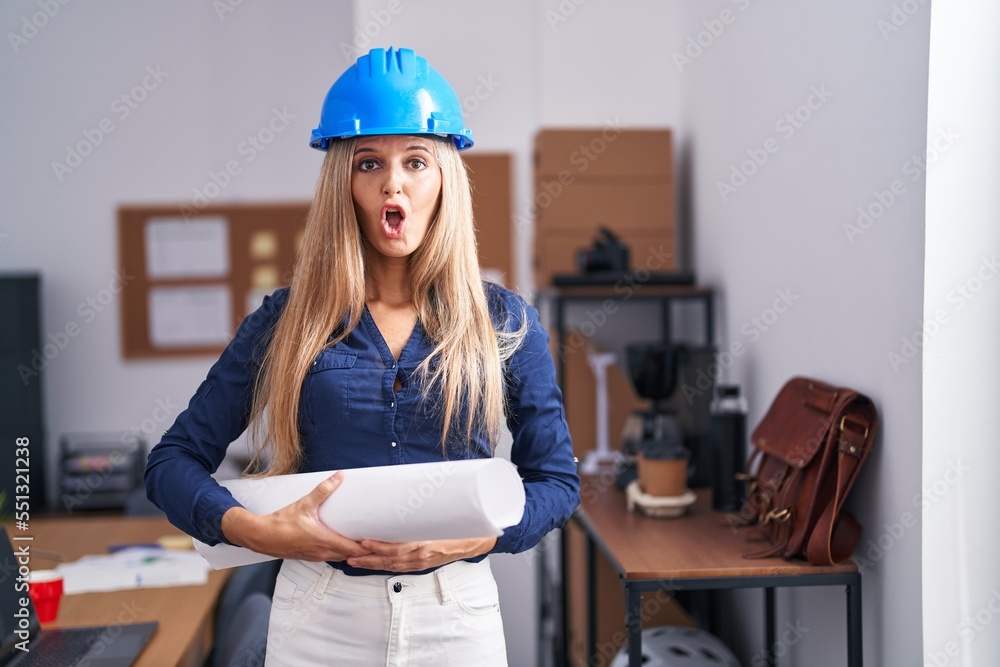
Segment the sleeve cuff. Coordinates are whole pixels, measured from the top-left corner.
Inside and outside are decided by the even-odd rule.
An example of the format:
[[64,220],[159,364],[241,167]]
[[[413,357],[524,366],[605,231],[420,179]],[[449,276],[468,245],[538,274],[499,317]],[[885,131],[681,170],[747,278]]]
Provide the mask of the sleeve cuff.
[[219,487],[203,495],[195,505],[195,524],[201,541],[210,546],[214,546],[221,543],[233,545],[224,535],[221,528],[222,516],[233,507],[243,507],[226,489]]
[[521,540],[521,528],[519,525],[509,527],[505,529],[503,534],[497,538],[496,546],[488,553],[517,553],[517,547]]

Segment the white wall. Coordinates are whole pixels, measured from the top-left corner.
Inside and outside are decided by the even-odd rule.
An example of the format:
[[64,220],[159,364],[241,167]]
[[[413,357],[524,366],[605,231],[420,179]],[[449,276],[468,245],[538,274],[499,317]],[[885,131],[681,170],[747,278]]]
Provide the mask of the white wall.
[[928,174],[926,280],[924,308],[927,317],[942,312],[937,330],[929,330],[923,348],[924,419],[923,486],[932,502],[924,516],[923,544],[924,636],[924,664],[937,667],[996,664],[1000,649],[996,617],[1000,609],[1000,575],[995,558],[1000,541],[997,524],[995,471],[1000,467],[1000,421],[997,417],[997,371],[1000,367],[1000,287],[998,257],[1000,250],[1000,194],[995,183],[1000,170],[1000,134],[996,120],[1000,115],[1000,49],[996,37],[1000,8],[994,2],[971,1],[934,4],[931,34],[929,128],[951,126],[963,137],[951,155]]
[[[744,386],[751,400],[750,424],[758,423],[781,385],[792,375],[803,374],[859,389],[873,397],[881,414],[881,432],[849,504],[865,528],[858,555],[867,557],[870,541],[889,545],[883,552],[873,551],[863,573],[865,662],[874,665],[916,665],[920,659],[921,609],[919,508],[911,500],[920,493],[921,372],[918,358],[892,369],[886,354],[898,350],[901,338],[918,330],[922,311],[924,182],[911,179],[903,163],[923,152],[926,130],[927,70],[929,13],[926,6],[885,39],[876,22],[890,17],[892,2],[781,3],[718,0],[684,5],[682,13],[686,35],[666,50],[686,50],[689,36],[707,46],[690,49],[691,62],[680,61],[686,145],[682,150],[691,175],[690,205],[698,276],[722,290],[719,346],[741,343],[744,349],[722,374]],[[846,662],[844,594],[841,588],[780,591],[778,597],[779,642],[786,622],[811,629],[792,645],[775,647],[785,664],[842,665]],[[761,595],[755,591],[736,595],[742,627],[732,637],[748,664],[762,664]],[[897,179],[906,187],[882,216],[851,239],[843,226],[856,223],[858,207],[867,207]],[[762,165],[745,166],[748,176],[720,194],[719,184],[754,154]],[[783,120],[788,113],[801,113],[799,128]],[[898,539],[888,529],[909,516]]]

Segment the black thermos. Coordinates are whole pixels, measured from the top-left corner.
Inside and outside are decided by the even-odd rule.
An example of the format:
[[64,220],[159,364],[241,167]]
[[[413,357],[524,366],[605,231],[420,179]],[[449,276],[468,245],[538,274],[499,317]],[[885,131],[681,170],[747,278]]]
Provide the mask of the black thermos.
[[735,511],[739,508],[744,497],[744,484],[736,479],[736,475],[744,470],[746,451],[746,430],[747,404],[737,385],[717,385],[715,396],[711,405],[711,438],[713,469],[713,509],[727,511]]

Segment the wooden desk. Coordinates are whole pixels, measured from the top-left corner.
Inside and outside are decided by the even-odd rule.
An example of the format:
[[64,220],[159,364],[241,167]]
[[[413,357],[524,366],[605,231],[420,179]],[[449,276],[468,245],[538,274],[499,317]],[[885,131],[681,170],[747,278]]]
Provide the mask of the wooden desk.
[[862,667],[861,599],[861,576],[853,562],[847,562],[837,566],[818,566],[775,558],[748,560],[740,555],[754,546],[746,541],[747,529],[733,530],[727,521],[725,513],[712,510],[709,489],[698,490],[698,500],[685,517],[674,519],[652,519],[627,511],[625,495],[609,481],[600,477],[583,477],[581,492],[582,501],[574,516],[588,536],[587,565],[589,582],[587,596],[590,664],[596,664],[594,578],[595,547],[599,547],[618,573],[624,591],[630,667],[641,666],[641,597],[643,591],[665,591],[743,588],[764,588],[766,607],[766,647],[773,647],[775,641],[773,588],[777,587],[845,585],[847,594],[848,664],[852,667]]
[[[186,667],[201,667],[212,648],[214,637],[214,614],[216,601],[231,570],[211,571],[206,585],[157,588],[142,588],[111,592],[63,595],[57,620],[44,627],[62,627],[158,621],[159,627],[136,663],[136,667],[162,667],[176,665]],[[34,519],[28,534],[8,530],[11,534],[34,536],[31,549],[58,552],[71,561],[88,554],[107,554],[107,545],[152,542],[161,536],[182,534],[162,517],[75,517]],[[52,568],[57,564],[36,553],[32,559],[32,569]]]

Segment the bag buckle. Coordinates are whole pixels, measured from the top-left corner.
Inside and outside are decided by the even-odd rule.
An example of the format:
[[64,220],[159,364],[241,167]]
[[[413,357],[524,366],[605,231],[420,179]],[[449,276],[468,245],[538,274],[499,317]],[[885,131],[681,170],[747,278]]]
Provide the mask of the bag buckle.
[[788,508],[783,508],[781,509],[774,509],[769,511],[764,517],[761,525],[766,525],[772,521],[772,520],[779,523],[784,523],[791,519],[792,511]]
[[[845,429],[845,422],[848,416],[847,414],[843,414],[839,426],[839,430],[843,433]],[[864,435],[861,437],[866,440],[869,433],[869,426],[866,424],[864,427]]]

